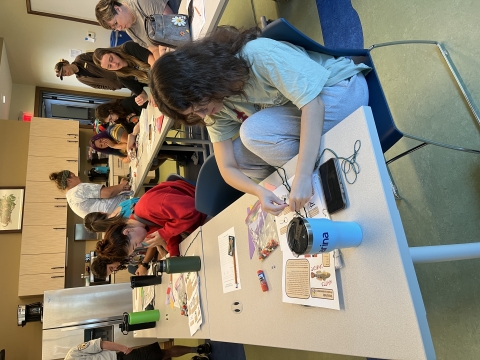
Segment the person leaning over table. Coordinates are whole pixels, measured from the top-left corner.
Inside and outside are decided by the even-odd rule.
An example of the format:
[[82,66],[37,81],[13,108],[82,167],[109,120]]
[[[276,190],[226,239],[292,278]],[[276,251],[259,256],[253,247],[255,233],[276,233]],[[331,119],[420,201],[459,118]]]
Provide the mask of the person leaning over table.
[[143,89],[148,83],[148,77],[151,66],[155,61],[154,57],[151,51],[132,41],[129,41],[119,46],[110,48],[97,48],[93,54],[93,60],[96,65],[107,71],[111,71],[117,75],[121,83],[136,95],[135,101],[140,107],[148,100],[148,96]]
[[96,89],[113,90],[117,90],[124,87],[115,74],[105,70],[95,64],[93,60],[93,52],[89,52],[78,55],[72,63],[63,59],[56,63],[54,68],[56,75],[61,80],[66,76],[76,75],[77,80],[84,84]]
[[[132,266],[128,268],[130,272],[136,275],[146,275],[149,267],[149,262],[153,259],[157,252],[157,247],[150,247],[128,257],[128,259],[114,259],[110,260],[106,258],[97,256],[92,263],[92,270],[96,276],[104,278],[109,275],[112,271],[106,271],[109,269],[115,269],[125,262]],[[84,219],[84,226],[88,231],[95,232],[105,232],[108,228],[111,225],[119,219],[124,218],[129,218],[132,213],[133,206],[138,202],[139,198],[134,198],[122,201],[116,209],[111,214],[107,214],[103,212],[93,212],[86,215]],[[125,268],[123,267],[117,270]]]
[[211,346],[208,342],[195,347],[190,347],[175,345],[167,349],[161,349],[158,342],[149,345],[133,348],[114,342],[106,341],[99,338],[82,343],[77,346],[71,348],[64,359],[67,360],[79,359],[92,360],[164,360],[189,354],[200,354],[191,358],[197,360],[209,358],[205,355],[212,352]]
[[96,6],[95,11],[96,18],[101,26],[109,30],[124,30],[137,43],[145,48],[147,48],[154,54],[155,60],[164,54],[167,49],[166,47],[154,45],[149,39],[146,32],[144,23],[145,19],[144,15],[148,16],[156,14],[174,14],[178,13],[181,0],[122,0],[118,1],[114,0],[100,0]]
[[142,109],[146,109],[148,105],[148,101],[143,104],[142,106],[138,106],[135,101],[135,96],[131,96],[123,99],[118,99],[107,103],[101,104],[95,109],[95,118],[100,120],[104,124],[109,125],[115,123],[120,124],[124,124],[131,123],[136,124],[139,120],[139,116],[141,115]]
[[89,213],[99,211],[107,213],[112,213],[122,201],[126,199],[127,195],[119,194],[122,192],[129,191],[130,187],[126,179],[122,179],[119,185],[106,187],[105,185],[90,183],[83,183],[78,176],[68,170],[63,170],[59,172],[54,172],[49,175],[49,179],[55,183],[58,189],[66,191],[66,195],[67,201],[71,209],[79,216],[83,218]]
[[152,96],[160,111],[171,118],[191,125],[198,124],[206,125],[214,148],[215,156],[221,174],[227,183],[240,190],[258,197],[264,210],[277,216],[288,205],[273,193],[251,179],[262,180],[298,154],[295,176],[289,197],[289,206],[294,211],[300,210],[310,198],[312,193],[312,176],[319,153],[321,136],[361,106],[368,105],[368,89],[364,74],[371,69],[364,64],[354,64],[351,59],[307,51],[303,48],[286,42],[259,37],[260,30],[256,28],[240,31],[232,27],[218,27],[213,34],[201,40],[185,44],[173,52],[167,53],[156,61],[150,72],[150,88]]
[[[134,212],[128,220],[120,219],[108,228],[104,239],[97,242],[96,252],[100,255],[113,258],[125,258],[138,248],[161,245],[169,252],[170,256],[180,256],[179,245],[184,237],[195,230],[205,222],[207,215],[199,212],[195,209],[195,186],[183,180],[162,182],[144,194],[134,207]],[[135,218],[145,220],[155,225],[147,225]],[[151,234],[155,237],[147,240],[144,239]]]

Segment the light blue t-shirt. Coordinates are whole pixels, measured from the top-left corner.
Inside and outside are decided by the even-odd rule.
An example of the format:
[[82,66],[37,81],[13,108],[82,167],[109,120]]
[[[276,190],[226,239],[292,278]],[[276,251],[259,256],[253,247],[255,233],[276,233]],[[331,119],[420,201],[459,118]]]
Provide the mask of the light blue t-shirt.
[[120,216],[129,219],[132,213],[132,205],[136,204],[138,202],[139,198],[130,198],[132,199],[125,200],[118,204],[119,207],[121,207],[121,209],[119,213]]
[[332,86],[361,72],[367,73],[371,69],[364,64],[355,65],[352,60],[342,57],[336,58],[325,54],[307,51],[303,48],[286,42],[281,42],[266,38],[258,38],[247,43],[239,54],[250,64],[250,77],[244,89],[248,99],[242,96],[234,96],[224,99],[222,110],[214,115],[205,117],[205,122],[212,142],[219,142],[232,138],[237,134],[244,119],[256,112],[267,107],[284,105],[289,102],[300,108],[307,104],[318,96],[324,87]]

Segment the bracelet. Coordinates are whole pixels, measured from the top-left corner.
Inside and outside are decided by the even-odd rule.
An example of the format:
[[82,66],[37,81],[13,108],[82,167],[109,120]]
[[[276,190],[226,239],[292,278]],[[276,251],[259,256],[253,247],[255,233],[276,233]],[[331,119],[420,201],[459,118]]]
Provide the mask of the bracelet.
[[151,266],[147,263],[141,262],[140,264],[145,268],[148,270],[150,267]]

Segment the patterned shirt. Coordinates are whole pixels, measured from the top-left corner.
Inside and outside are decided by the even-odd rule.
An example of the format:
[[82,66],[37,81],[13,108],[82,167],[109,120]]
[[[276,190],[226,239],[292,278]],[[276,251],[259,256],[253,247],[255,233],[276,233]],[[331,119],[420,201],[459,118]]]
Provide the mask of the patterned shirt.
[[92,212],[103,212],[108,214],[112,213],[119,204],[128,197],[125,195],[120,195],[110,198],[101,198],[100,193],[103,186],[104,185],[91,183],[81,183],[66,192],[67,201],[71,209],[79,216],[83,218],[88,214]]
[[79,359],[100,360],[116,360],[117,356],[115,351],[106,350],[102,350],[101,345],[101,340],[102,339],[98,338],[78,345],[78,346],[72,348],[66,355],[65,360]]

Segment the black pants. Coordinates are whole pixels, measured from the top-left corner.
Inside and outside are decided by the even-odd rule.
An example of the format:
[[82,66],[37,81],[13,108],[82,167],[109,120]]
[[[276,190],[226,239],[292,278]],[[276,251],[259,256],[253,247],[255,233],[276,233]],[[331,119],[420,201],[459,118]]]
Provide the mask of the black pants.
[[162,351],[158,343],[153,343],[153,344],[134,349],[127,355],[121,352],[117,352],[117,360],[162,360]]

